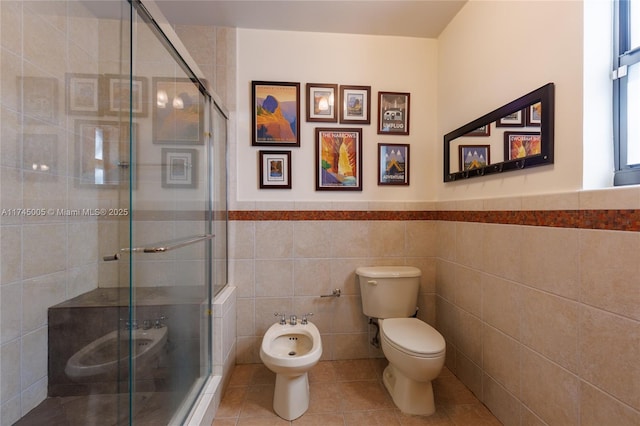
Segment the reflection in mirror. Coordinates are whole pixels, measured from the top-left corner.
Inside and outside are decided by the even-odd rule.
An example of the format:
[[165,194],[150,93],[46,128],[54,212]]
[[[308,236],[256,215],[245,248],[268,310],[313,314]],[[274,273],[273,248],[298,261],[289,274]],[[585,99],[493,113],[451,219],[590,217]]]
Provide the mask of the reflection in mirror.
[[553,136],[554,86],[552,82],[517,99],[445,135],[444,140],[444,181],[447,182],[506,171],[553,163]]

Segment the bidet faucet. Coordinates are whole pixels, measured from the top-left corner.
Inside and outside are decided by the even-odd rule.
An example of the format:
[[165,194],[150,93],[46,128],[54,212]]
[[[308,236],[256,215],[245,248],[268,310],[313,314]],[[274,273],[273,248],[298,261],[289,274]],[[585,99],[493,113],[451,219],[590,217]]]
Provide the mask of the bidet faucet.
[[282,325],[286,325],[286,314],[284,313],[280,313],[276,312],[275,311],[274,316],[280,316],[280,319],[279,324]]
[[290,318],[290,325],[296,325],[297,323],[297,319],[296,315],[291,315]]
[[304,325],[308,324],[308,316],[313,316],[313,313],[310,312],[308,313],[303,314],[302,321],[301,319],[301,324]]
[[158,318],[155,320],[154,324],[154,328],[160,328],[164,327],[164,323],[161,321],[165,321],[164,320],[169,318],[162,314],[159,314]]

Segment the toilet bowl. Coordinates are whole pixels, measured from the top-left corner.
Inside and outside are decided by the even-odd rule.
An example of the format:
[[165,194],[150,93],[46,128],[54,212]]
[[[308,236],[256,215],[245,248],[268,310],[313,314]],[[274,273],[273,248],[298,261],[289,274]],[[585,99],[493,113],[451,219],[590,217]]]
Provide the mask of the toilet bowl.
[[435,407],[432,382],[439,374],[445,362],[445,340],[434,328],[416,318],[393,318],[379,320],[381,339],[381,346],[385,357],[389,362],[383,373],[383,382],[397,407],[404,413],[416,415],[432,415],[435,411]]
[[65,373],[72,380],[78,382],[89,382],[106,377],[116,377],[119,368],[128,370],[128,362],[126,362],[131,347],[133,365],[144,367],[160,352],[167,340],[168,326],[156,328],[131,330],[131,342],[129,331],[121,331],[115,330],[93,341],[82,348],[69,358],[65,367]]
[[319,331],[313,323],[306,321],[292,325],[288,323],[275,323],[268,329],[263,338],[260,350],[260,357],[267,368],[276,373],[273,407],[276,414],[286,420],[293,420],[301,416],[309,407],[309,395],[308,372],[319,361],[322,354],[322,344]]
[[389,364],[383,372],[383,382],[397,407],[404,413],[416,415],[432,415],[435,411],[435,407],[432,380],[436,378],[444,365],[446,344],[442,335],[431,326],[415,317],[420,282],[421,272],[418,268],[407,266],[380,266],[378,267],[359,267],[356,271],[359,280],[364,315],[377,319],[380,331],[380,340],[383,353]]

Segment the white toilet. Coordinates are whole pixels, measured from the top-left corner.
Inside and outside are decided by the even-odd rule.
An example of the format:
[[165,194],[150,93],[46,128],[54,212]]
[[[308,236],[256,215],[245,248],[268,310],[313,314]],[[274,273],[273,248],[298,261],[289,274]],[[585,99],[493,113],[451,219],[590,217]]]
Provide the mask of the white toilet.
[[364,314],[372,318],[377,318],[380,329],[380,337],[382,350],[389,363],[383,373],[383,382],[397,407],[404,413],[418,415],[430,415],[435,412],[434,397],[431,381],[438,376],[445,362],[445,340],[439,332],[425,322],[411,316],[416,313],[421,272],[418,268],[406,266],[381,266],[377,267],[360,267],[355,270],[359,280]]

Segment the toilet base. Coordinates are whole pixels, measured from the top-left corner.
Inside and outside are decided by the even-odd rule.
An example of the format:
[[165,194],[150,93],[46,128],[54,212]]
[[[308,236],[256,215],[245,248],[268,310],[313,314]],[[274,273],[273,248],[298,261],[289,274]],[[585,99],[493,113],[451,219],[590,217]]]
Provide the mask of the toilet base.
[[431,381],[419,382],[409,378],[391,364],[389,364],[385,369],[383,373],[383,383],[392,397],[395,404],[403,413],[415,415],[423,415],[427,416],[435,413],[435,407],[433,390]]
[[273,408],[277,415],[286,420],[293,420],[303,415],[307,410],[309,406],[309,390],[308,375],[306,371],[303,375],[290,376],[283,374],[277,374],[274,393]]

